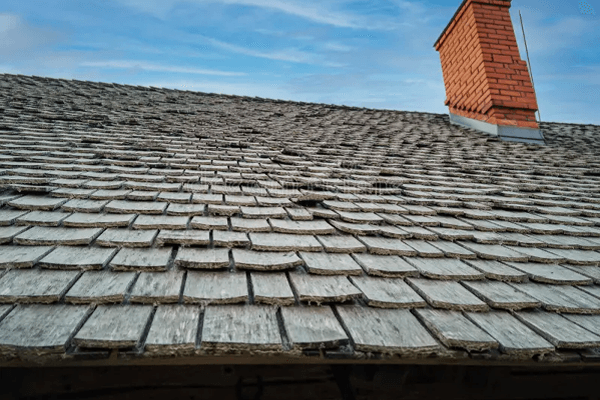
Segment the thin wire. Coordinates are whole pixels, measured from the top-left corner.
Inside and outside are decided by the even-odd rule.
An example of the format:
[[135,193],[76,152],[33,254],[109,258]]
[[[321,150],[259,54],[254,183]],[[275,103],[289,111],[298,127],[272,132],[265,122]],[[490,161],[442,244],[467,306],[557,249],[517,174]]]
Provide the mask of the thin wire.
[[[532,87],[534,91],[534,95],[536,99],[536,104],[537,102],[537,96],[535,92],[535,87],[533,77],[530,60],[528,52],[528,48],[525,36],[525,34],[522,17],[519,9],[519,14],[520,20],[523,36],[525,47],[527,58],[528,66],[528,70],[532,84]],[[541,122],[541,114],[539,110],[539,103],[538,105],[538,122]]]

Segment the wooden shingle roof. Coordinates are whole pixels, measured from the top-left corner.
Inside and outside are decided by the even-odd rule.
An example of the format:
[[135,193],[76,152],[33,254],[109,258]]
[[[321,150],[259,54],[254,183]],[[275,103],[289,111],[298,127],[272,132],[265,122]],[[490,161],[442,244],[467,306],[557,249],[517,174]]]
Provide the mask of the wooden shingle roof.
[[0,354],[1,364],[94,362],[123,363],[141,359],[158,363],[173,357],[204,362],[227,355],[272,362],[318,362],[326,360],[409,362],[429,357],[435,362],[595,363],[600,337],[600,126],[541,123],[548,146],[505,142],[450,124],[446,115],[356,108],[119,85],[0,74]]

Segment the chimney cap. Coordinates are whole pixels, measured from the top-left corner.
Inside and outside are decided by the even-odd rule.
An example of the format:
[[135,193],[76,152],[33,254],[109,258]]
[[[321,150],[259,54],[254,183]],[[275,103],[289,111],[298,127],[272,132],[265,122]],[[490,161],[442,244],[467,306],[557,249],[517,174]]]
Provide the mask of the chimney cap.
[[[467,2],[473,2],[478,0],[463,0],[446,26],[436,41],[433,46],[435,48],[450,26],[457,16],[461,11],[463,9]],[[489,0],[479,0],[479,2],[489,2]],[[513,0],[502,0],[509,3]]]

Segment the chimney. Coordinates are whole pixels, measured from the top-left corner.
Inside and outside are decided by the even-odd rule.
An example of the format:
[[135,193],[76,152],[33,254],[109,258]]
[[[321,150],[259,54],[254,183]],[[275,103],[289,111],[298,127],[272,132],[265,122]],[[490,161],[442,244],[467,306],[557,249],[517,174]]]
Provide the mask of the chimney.
[[534,116],[538,106],[526,63],[520,57],[518,48],[509,12],[511,0],[464,0],[434,46],[440,56],[446,91],[445,103],[449,108],[451,122],[470,127],[504,139],[525,142],[544,143],[544,139]]

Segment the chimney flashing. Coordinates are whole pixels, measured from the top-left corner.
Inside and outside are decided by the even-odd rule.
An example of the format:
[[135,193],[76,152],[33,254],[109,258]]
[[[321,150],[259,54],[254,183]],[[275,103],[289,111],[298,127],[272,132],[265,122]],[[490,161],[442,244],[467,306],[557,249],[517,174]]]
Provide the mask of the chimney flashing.
[[501,138],[499,139],[510,141],[516,141],[541,144],[544,145],[545,141],[543,134],[539,128],[531,128],[512,126],[505,126],[493,124],[475,119],[462,116],[450,112],[449,114],[451,123],[461,126],[474,129],[481,132],[486,133],[491,136]]

